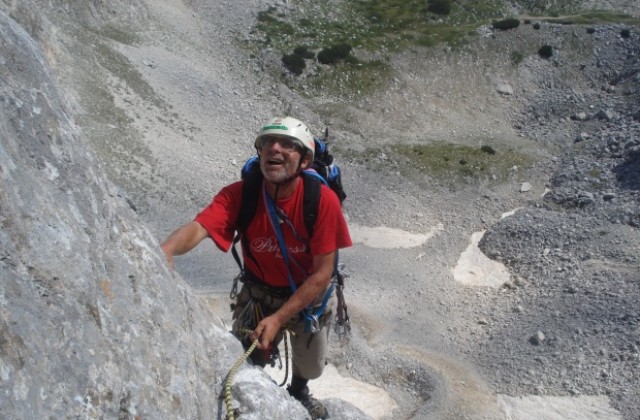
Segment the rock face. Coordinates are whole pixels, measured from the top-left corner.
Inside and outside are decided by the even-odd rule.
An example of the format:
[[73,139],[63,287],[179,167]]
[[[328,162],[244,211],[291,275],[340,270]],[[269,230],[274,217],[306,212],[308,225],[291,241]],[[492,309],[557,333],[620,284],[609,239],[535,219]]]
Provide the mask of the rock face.
[[[169,272],[154,238],[143,228],[123,198],[119,197],[88,149],[83,136],[68,115],[64,97],[57,89],[38,44],[13,20],[0,11],[0,279],[0,418],[216,418],[223,411],[218,396],[229,368],[242,353],[241,346],[182,280]],[[240,410],[248,418],[258,418],[266,413],[269,418],[304,417],[304,410],[255,368],[242,368],[233,388],[235,397],[244,402]]]

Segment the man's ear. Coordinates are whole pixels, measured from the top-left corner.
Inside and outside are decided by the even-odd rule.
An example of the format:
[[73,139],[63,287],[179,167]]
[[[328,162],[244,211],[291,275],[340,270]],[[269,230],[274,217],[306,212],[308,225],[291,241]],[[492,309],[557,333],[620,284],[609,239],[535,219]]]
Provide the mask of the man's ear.
[[308,169],[311,165],[312,164],[311,159],[311,153],[309,152],[307,152],[303,158],[302,158],[300,166],[303,170]]

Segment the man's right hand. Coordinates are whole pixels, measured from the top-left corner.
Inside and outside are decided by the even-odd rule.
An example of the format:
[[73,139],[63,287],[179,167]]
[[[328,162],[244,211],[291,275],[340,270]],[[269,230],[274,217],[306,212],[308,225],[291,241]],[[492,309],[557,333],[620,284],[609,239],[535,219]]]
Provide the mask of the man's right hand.
[[282,324],[279,320],[276,315],[271,315],[261,320],[250,337],[252,341],[258,338],[259,342],[257,348],[263,350],[268,350],[271,346],[274,339],[276,335],[279,331],[282,326]]
[[208,236],[208,232],[202,225],[195,221],[186,224],[177,229],[161,244],[161,248],[171,269],[175,269],[173,257],[177,255],[182,255],[188,252],[197,246],[202,240]]
[[175,265],[172,253],[171,252],[168,248],[168,247],[163,244],[162,243],[161,247],[169,266],[171,270],[175,270]]

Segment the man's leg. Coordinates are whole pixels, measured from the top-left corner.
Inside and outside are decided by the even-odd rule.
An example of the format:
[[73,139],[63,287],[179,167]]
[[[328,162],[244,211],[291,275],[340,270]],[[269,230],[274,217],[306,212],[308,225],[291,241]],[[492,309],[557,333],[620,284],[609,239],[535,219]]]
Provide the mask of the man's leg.
[[328,338],[332,316],[335,306],[335,297],[332,297],[326,308],[321,331],[316,334],[304,334],[304,322],[297,323],[294,328],[295,335],[291,335],[292,355],[292,379],[287,391],[305,406],[313,419],[328,419],[328,414],[324,406],[309,393],[308,380],[320,377],[327,363],[328,345]]

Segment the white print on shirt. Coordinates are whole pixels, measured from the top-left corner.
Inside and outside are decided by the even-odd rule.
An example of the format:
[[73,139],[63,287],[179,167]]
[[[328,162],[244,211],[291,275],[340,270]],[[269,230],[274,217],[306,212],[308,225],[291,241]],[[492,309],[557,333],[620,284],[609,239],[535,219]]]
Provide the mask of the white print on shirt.
[[[277,239],[274,237],[263,237],[252,240],[250,248],[252,252],[259,253],[275,253],[276,258],[283,258],[278,243]],[[297,246],[288,246],[288,250],[290,254],[295,254],[304,253],[306,250],[306,244],[301,244]]]

